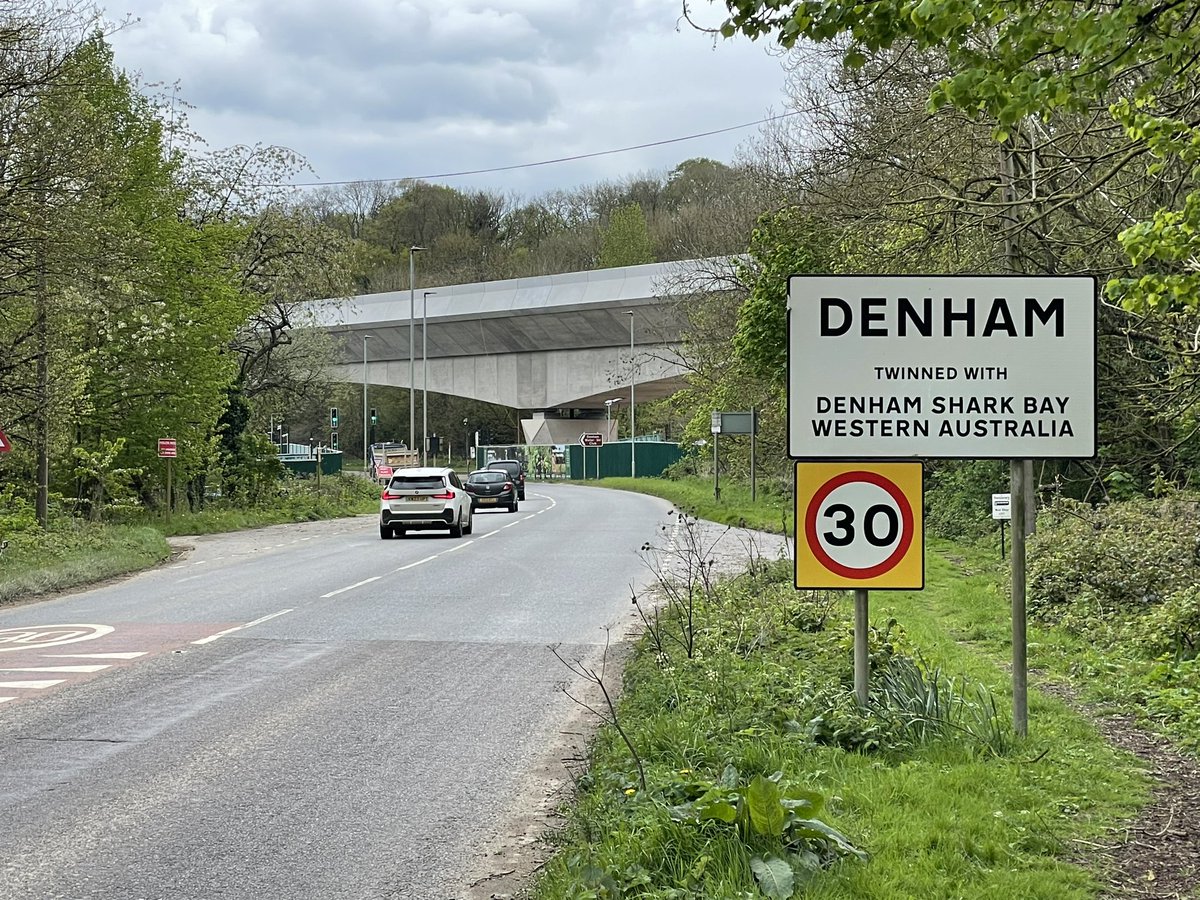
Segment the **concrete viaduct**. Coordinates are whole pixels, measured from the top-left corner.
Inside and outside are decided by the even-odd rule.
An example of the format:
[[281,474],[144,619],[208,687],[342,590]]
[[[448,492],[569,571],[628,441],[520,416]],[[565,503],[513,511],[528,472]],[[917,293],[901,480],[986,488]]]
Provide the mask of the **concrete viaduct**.
[[[632,382],[638,404],[670,395],[684,385],[679,349],[684,318],[678,299],[730,269],[726,258],[622,267],[500,281],[430,287],[356,296],[324,308],[321,325],[343,339],[334,378],[348,382],[369,384],[410,387],[410,321],[415,349],[412,366],[416,389],[485,401],[519,409],[526,444],[575,443],[582,432],[604,431],[605,399],[628,396]],[[423,314],[428,330],[422,334]]]

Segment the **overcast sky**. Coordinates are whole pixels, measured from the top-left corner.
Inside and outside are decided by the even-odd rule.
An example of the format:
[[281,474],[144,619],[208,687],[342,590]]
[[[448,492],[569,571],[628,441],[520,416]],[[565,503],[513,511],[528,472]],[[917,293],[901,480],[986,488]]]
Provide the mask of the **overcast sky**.
[[[422,177],[463,190],[482,188],[526,197],[646,172],[663,173],[682,160],[700,155],[731,163],[736,149],[757,135],[753,128],[588,159],[487,174],[439,177],[448,173],[525,164],[663,141],[740,125],[782,112],[783,68],[765,44],[740,38],[716,41],[681,21],[681,0],[104,0],[110,19],[139,19],[111,36],[118,66],[148,82],[178,84],[178,95],[192,105],[190,124],[214,149],[241,144],[281,144],[305,156],[316,172],[303,180],[327,182]],[[695,13],[706,26],[718,24],[724,5],[694,0]]]

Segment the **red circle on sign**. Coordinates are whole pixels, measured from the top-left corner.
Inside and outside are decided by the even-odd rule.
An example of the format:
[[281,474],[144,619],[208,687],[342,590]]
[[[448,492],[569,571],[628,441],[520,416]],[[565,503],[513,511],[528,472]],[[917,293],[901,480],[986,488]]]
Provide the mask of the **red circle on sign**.
[[[884,574],[896,566],[903,558],[912,544],[914,528],[914,515],[906,496],[896,484],[878,473],[863,471],[852,471],[840,474],[829,480],[818,489],[810,500],[805,515],[805,533],[808,546],[815,557],[828,570],[844,578],[867,579]],[[823,548],[817,534],[817,515],[824,500],[836,489],[851,482],[864,482],[875,485],[888,493],[896,503],[902,519],[901,536],[894,551],[883,562],[864,568],[850,567],[836,561]]]

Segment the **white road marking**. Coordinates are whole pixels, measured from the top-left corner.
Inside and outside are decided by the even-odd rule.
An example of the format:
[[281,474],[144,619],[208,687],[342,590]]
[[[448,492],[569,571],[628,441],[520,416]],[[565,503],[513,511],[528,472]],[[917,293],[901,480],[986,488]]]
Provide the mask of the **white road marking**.
[[435,554],[425,558],[398,568],[392,571],[397,572],[406,570],[433,560],[437,558],[439,554]]
[[18,699],[17,697],[7,696],[3,696],[5,697],[0,697],[0,703],[2,703]]
[[115,629],[111,626],[88,624],[60,625],[4,628],[0,630],[0,652],[7,652],[54,647],[99,638],[111,633]]
[[375,576],[337,590],[321,595],[321,599],[327,599],[340,594],[372,582],[379,580],[383,576]]
[[229,628],[210,636],[191,642],[196,645],[203,645],[214,641],[222,637],[235,632],[255,626],[274,618],[291,612],[294,608],[289,608],[272,613],[250,622]]
[[82,653],[76,654],[41,654],[47,658],[82,659],[113,659],[130,660],[138,658],[146,654],[149,651],[139,651],[137,652],[107,652],[86,654]]
[[53,679],[51,680],[36,680],[22,681],[0,682],[0,688],[11,689],[45,689],[63,683],[64,679]]
[[97,665],[72,665],[14,668],[6,667],[0,668],[0,672],[51,673],[93,673],[112,667],[108,664],[101,664]]
[[[550,500],[550,506],[535,513],[531,513],[496,530],[483,534],[478,537],[457,543],[453,546],[437,553],[395,569],[391,572],[401,572],[432,561],[440,557],[461,549],[477,541],[492,537],[504,528],[509,528],[555,507],[557,502]],[[319,599],[327,599],[380,579],[383,576],[376,576],[322,595]],[[371,546],[374,542],[364,542],[363,546]],[[544,499],[551,499],[541,495],[534,495]]]

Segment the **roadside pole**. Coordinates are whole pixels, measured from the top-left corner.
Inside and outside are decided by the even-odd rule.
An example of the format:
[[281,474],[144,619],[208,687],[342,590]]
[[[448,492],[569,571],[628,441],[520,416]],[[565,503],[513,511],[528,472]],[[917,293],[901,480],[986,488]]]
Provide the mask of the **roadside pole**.
[[1027,633],[1026,610],[1026,530],[1027,512],[1025,500],[1026,467],[1023,460],[1011,460],[1010,467],[1011,492],[1016,501],[1012,503],[1012,587],[1011,591],[1012,611],[1012,648],[1013,720],[1015,733],[1023,737],[1027,735]]
[[713,457],[714,479],[714,500],[720,501],[719,470],[719,432],[713,434],[713,440],[714,452]]
[[854,683],[856,696],[860,705],[866,707],[869,697],[868,613],[869,601],[869,591],[865,589],[854,589]]
[[757,420],[757,410],[752,407],[751,412],[750,447],[750,469],[751,497],[752,503],[756,503],[756,442]]

